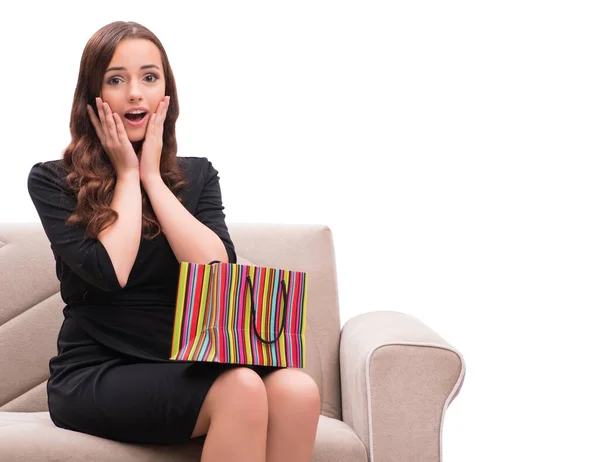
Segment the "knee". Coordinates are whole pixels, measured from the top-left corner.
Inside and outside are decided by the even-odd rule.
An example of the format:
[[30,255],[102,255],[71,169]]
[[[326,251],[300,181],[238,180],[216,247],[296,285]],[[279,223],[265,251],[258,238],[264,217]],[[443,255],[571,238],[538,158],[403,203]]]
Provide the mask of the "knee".
[[[246,367],[238,367],[225,372],[219,377],[222,400],[220,400],[222,413],[235,414],[236,419],[241,419],[250,423],[254,424],[266,422],[268,417],[268,406],[266,390],[261,377],[254,371]],[[220,413],[217,408],[215,414]]]
[[265,380],[265,384],[269,403],[269,410],[270,414],[283,412],[294,415],[298,417],[304,416],[308,419],[312,420],[317,419],[320,414],[321,404],[321,400],[319,390],[317,385],[311,376],[300,370],[291,368],[275,372]]

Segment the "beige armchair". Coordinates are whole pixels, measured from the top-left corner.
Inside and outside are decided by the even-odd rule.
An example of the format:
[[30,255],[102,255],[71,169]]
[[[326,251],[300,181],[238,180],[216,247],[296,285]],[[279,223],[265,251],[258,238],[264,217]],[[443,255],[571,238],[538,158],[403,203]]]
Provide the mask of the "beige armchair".
[[[446,409],[459,392],[465,373],[465,365],[460,353],[434,332],[414,317],[394,311],[377,311],[354,316],[341,329],[332,231],[327,226],[268,224],[230,223],[229,228],[238,256],[238,263],[293,269],[308,272],[306,349],[306,370],[318,384],[322,400],[321,414],[312,462],[440,461],[442,427]],[[56,337],[62,321],[63,306],[50,245],[39,222],[0,225],[0,458],[1,462],[24,461],[199,461],[204,438],[179,446],[131,445],[57,428],[52,422],[47,411],[46,381],[49,375],[48,359],[56,353]]]

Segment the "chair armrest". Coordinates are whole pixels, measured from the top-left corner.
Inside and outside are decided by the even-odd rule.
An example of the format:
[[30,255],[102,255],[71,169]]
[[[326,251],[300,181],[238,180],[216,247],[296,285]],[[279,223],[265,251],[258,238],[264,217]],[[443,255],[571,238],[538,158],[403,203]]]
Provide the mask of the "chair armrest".
[[442,426],[446,409],[459,392],[465,376],[465,366],[462,355],[431,329],[412,316],[393,311],[379,311],[361,314],[348,320],[340,332],[340,363],[342,407],[342,420],[353,428],[367,449],[370,462],[389,461],[393,460],[429,462],[440,461],[442,457]]

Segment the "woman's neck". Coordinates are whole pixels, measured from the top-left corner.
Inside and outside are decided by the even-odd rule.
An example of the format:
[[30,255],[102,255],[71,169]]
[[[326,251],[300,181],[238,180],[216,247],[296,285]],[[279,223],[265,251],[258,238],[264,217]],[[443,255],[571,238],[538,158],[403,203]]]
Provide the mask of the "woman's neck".
[[143,141],[145,140],[142,140],[138,141],[132,142],[132,147],[133,145],[134,150],[138,156],[141,154],[141,150],[143,145]]

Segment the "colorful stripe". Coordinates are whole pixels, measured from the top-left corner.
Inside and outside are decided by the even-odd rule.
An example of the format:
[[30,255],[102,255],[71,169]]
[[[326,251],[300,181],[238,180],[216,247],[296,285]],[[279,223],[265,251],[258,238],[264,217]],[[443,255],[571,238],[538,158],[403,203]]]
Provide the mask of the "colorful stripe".
[[[206,361],[213,362],[303,368],[305,364],[305,344],[307,272],[225,263],[215,263],[208,265],[186,262],[181,262],[175,309],[171,356],[170,360]],[[255,332],[255,328],[265,342],[275,340],[283,324],[283,332],[277,341],[270,344],[260,341]],[[253,290],[251,293],[248,278],[251,282]],[[252,318],[252,305],[256,311]]]

